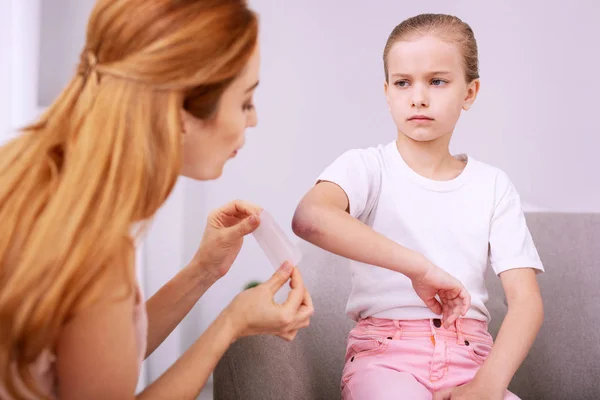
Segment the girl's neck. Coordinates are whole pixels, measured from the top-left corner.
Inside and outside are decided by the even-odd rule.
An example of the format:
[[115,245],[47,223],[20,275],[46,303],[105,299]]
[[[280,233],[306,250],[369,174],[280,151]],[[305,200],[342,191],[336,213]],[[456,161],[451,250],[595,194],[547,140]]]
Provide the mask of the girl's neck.
[[442,181],[454,179],[463,171],[466,165],[463,161],[459,160],[451,155],[449,149],[450,135],[442,137],[437,140],[426,142],[415,141],[401,133],[399,133],[396,145],[399,152],[406,164],[419,175],[432,180]]

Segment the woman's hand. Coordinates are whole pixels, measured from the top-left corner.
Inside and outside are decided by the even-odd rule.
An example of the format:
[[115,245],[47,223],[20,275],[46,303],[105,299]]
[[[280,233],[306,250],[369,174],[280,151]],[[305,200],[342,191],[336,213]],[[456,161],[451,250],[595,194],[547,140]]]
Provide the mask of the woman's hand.
[[[469,293],[460,281],[432,263],[430,263],[424,273],[417,278],[412,280],[412,284],[414,289],[418,295],[425,303],[430,310],[439,315],[443,315],[443,321],[446,328],[450,327],[456,320],[460,316],[464,316],[467,312],[471,303],[471,298]],[[439,300],[435,297],[439,296]]]
[[[314,310],[311,298],[304,285],[300,272],[290,264],[286,262],[267,282],[240,293],[225,310],[234,325],[234,339],[246,336],[265,334],[276,335],[288,341],[294,340],[298,330],[308,326]],[[276,293],[292,276],[290,284],[291,290],[286,301],[282,304],[276,303],[273,298]]]
[[244,236],[254,231],[260,224],[259,214],[263,211],[260,207],[247,202],[237,200],[211,212],[198,250],[191,263],[194,268],[200,268],[216,280],[224,276],[230,269],[242,246]]

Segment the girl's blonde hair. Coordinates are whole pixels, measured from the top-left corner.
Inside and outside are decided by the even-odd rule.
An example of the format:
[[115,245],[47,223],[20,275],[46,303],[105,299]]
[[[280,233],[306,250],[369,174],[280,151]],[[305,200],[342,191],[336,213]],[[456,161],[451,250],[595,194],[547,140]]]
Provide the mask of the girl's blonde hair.
[[457,44],[463,55],[464,60],[465,78],[468,84],[479,77],[478,47],[473,31],[469,25],[455,16],[443,14],[421,14],[405,20],[394,28],[389,36],[385,46],[383,56],[385,78],[388,83],[388,70],[387,59],[392,46],[397,42],[415,36],[422,36],[426,34],[435,34],[446,40]]
[[179,115],[183,107],[200,119],[212,118],[224,90],[243,70],[256,46],[258,31],[257,17],[242,0],[99,0],[88,23],[86,44],[77,73],[39,121],[23,130],[21,136],[0,150],[0,380],[14,397],[20,398],[18,381],[24,382],[27,389],[41,396],[28,367],[47,349],[52,350],[61,328],[71,316],[94,301],[117,280],[133,288],[136,282],[133,272],[134,245],[131,231],[133,224],[150,219],[172,190],[180,171],[182,126]]

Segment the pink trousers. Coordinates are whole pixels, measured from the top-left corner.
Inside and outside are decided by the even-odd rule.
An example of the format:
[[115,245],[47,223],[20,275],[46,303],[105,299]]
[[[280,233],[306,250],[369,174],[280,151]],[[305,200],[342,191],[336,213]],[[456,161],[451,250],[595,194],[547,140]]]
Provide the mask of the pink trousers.
[[[487,323],[471,319],[460,319],[449,329],[443,328],[440,320],[403,321],[368,318],[360,321],[350,333],[341,385],[343,400],[385,400],[390,399],[431,400],[433,395],[437,391],[462,385],[471,381],[493,347],[493,340],[487,329]],[[519,400],[517,396],[507,391],[504,400]]]

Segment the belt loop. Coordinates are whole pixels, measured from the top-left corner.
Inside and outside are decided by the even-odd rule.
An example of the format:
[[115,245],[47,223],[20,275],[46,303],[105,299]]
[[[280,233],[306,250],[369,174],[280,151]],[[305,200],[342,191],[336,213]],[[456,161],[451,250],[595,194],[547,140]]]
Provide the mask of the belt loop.
[[437,340],[437,332],[434,325],[433,320],[434,319],[429,319],[430,326],[431,332],[431,341],[434,347],[436,346]]
[[393,339],[396,340],[400,339],[402,332],[402,328],[401,324],[399,320],[394,320],[394,325],[396,328],[395,332],[393,336]]
[[459,318],[455,321],[455,325],[457,334],[457,343],[460,344],[464,345],[465,343],[465,341],[462,329],[462,322],[461,318]]

